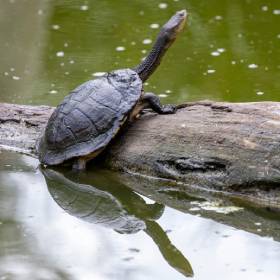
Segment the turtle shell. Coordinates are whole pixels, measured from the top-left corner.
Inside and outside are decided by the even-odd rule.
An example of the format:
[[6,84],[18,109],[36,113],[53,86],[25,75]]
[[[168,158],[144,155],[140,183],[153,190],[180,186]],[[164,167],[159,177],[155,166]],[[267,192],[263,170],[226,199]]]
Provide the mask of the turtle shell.
[[56,165],[75,157],[85,156],[105,147],[116,134],[128,115],[134,107],[140,98],[142,90],[142,82],[137,73],[129,69],[124,69],[111,72],[98,79],[86,82],[78,87],[67,96],[64,99],[60,105],[55,109],[48,122],[44,133],[40,140],[37,148],[40,162],[47,165]]

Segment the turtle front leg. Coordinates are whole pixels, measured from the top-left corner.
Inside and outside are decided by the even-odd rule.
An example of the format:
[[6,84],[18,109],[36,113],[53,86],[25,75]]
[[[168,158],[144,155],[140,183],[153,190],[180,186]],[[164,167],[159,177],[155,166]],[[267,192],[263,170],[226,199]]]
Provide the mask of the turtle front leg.
[[72,169],[77,171],[81,171],[86,169],[86,161],[85,159],[80,157],[80,158],[75,159],[72,166]]
[[176,113],[177,108],[175,107],[177,106],[169,104],[165,105],[161,105],[160,100],[158,96],[152,93],[145,93],[142,98],[143,103],[147,104],[146,105],[145,108],[149,107],[159,114],[172,114]]

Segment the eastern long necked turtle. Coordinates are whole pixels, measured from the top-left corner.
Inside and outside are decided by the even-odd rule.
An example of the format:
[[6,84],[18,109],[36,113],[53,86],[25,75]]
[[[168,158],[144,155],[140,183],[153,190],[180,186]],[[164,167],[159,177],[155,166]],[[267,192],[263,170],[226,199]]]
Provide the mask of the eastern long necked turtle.
[[104,149],[119,130],[128,120],[132,120],[143,109],[149,107],[159,114],[170,114],[175,113],[176,107],[172,105],[166,105],[162,106],[158,97],[151,93],[144,93],[143,88],[143,84],[155,70],[160,63],[163,56],[167,50],[175,40],[178,34],[184,27],[187,15],[186,10],[182,10],[173,15],[170,19],[161,29],[152,50],[142,63],[133,69],[123,69],[110,72],[98,79],[85,82],[70,93],[55,110],[48,121],[45,131],[38,144],[37,150],[40,162],[46,165],[57,165],[71,159],[74,159],[73,168],[78,169],[84,169],[87,161],[95,157]]

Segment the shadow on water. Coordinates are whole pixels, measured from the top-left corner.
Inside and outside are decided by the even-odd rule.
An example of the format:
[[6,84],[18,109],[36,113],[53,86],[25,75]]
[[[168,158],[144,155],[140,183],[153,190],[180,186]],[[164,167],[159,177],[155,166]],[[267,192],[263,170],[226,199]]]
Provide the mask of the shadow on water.
[[158,203],[148,204],[142,197],[111,177],[109,172],[89,173],[74,173],[70,171],[65,171],[41,168],[40,170],[44,176],[50,193],[57,204],[69,214],[85,221],[103,226],[112,229],[121,234],[132,234],[142,230],[148,234],[156,244],[167,263],[179,272],[188,277],[193,276],[193,271],[191,265],[184,255],[171,243],[166,233],[156,221],[161,217],[164,211],[164,205]]

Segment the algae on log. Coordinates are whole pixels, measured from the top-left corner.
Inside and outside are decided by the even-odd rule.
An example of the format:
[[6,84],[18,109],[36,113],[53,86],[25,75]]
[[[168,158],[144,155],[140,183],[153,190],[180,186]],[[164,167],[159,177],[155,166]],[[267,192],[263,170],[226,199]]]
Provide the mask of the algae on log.
[[[228,103],[204,101],[179,105],[177,113],[173,115],[159,115],[152,113],[147,113],[128,127],[124,133],[120,134],[106,150],[104,161],[107,166],[113,169],[171,180],[196,188],[216,190],[243,196],[265,205],[270,205],[280,209],[280,103],[274,102],[244,103]],[[29,106],[9,104],[0,104],[0,145],[24,152],[35,156],[35,144],[54,108],[45,106]]]

